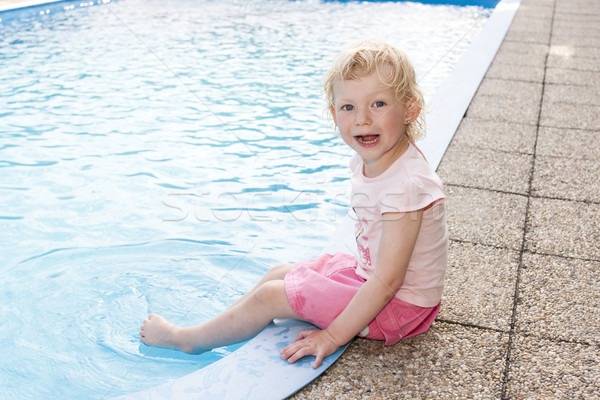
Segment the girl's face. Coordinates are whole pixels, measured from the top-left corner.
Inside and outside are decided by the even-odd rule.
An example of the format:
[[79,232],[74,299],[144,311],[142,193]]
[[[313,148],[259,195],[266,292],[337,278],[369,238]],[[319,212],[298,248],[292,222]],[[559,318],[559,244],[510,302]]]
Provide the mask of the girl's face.
[[365,167],[364,174],[368,177],[373,177],[382,173],[407,149],[408,141],[405,132],[407,121],[413,121],[419,115],[407,109],[405,105],[397,102],[394,91],[382,83],[376,72],[361,78],[336,82],[333,86],[334,104],[331,108],[331,113],[343,140],[358,153],[363,160]]

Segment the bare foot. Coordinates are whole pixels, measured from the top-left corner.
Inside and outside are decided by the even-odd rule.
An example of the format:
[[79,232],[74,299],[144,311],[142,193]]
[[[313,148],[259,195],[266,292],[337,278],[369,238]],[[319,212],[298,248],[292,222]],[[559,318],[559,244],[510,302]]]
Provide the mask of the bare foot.
[[150,314],[143,322],[140,331],[141,341],[148,345],[170,348],[173,349],[182,350],[182,344],[179,337],[181,333],[181,328],[169,322],[158,314]]

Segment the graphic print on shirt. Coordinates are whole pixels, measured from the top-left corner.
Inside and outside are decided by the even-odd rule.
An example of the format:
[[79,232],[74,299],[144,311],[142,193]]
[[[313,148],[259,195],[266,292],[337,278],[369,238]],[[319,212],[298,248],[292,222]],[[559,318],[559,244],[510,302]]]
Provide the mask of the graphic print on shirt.
[[360,260],[364,265],[368,266],[372,266],[369,247],[368,246],[368,238],[364,235],[366,228],[368,224],[367,220],[362,216],[355,225],[355,234],[356,242]]

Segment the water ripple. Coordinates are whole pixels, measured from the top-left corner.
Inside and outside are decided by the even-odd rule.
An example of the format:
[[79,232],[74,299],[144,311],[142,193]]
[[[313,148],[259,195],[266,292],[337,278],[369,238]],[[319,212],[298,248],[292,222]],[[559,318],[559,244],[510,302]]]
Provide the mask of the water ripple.
[[0,168],[7,167],[45,167],[54,165],[59,163],[56,161],[37,161],[30,163],[24,163],[5,160],[0,160]]
[[[167,241],[93,249],[67,248],[53,250],[22,261],[12,271],[3,271],[6,282],[0,289],[0,296],[5,299],[0,307],[0,315],[8,317],[9,310],[21,309],[16,323],[3,324],[0,330],[3,338],[7,330],[18,328],[19,335],[15,342],[22,350],[18,353],[5,354],[0,363],[4,376],[33,376],[32,371],[42,371],[47,382],[63,382],[60,388],[53,388],[54,396],[71,397],[72,389],[86,384],[93,393],[101,393],[106,382],[119,382],[120,390],[130,391],[156,383],[156,376],[163,380],[190,372],[226,355],[229,351],[210,352],[200,356],[189,356],[176,352],[141,346],[135,328],[147,313],[153,311],[168,313],[173,320],[201,321],[215,315],[229,303],[233,293],[238,295],[249,288],[250,282],[258,279],[264,268],[244,255],[238,255],[226,252],[228,242],[212,241],[169,240]],[[107,360],[117,357],[124,369],[113,369]],[[46,363],[55,365],[49,369],[39,368]],[[68,364],[71,371],[66,375],[62,372]],[[228,274],[237,265],[236,276]],[[36,357],[27,358],[28,352],[37,353]],[[119,378],[126,373],[128,378],[123,381]],[[12,364],[19,365],[12,370],[8,366]],[[215,293],[216,286],[224,290]]]

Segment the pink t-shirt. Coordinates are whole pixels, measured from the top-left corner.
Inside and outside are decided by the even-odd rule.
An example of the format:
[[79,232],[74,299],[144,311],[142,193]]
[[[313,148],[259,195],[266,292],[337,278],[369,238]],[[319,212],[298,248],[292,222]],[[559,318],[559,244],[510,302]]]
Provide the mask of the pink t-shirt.
[[403,283],[397,292],[395,297],[412,304],[423,307],[432,307],[437,305],[441,299],[447,260],[447,231],[443,187],[441,180],[429,165],[420,151],[414,144],[410,144],[407,150],[385,172],[374,178],[365,177],[363,171],[364,166],[361,158],[357,154],[352,158],[350,165],[352,172],[352,207],[356,215],[355,234],[358,251],[357,258],[358,262],[357,275],[369,280],[375,270],[382,229],[381,214],[388,212],[408,212],[424,209],[422,223]]

